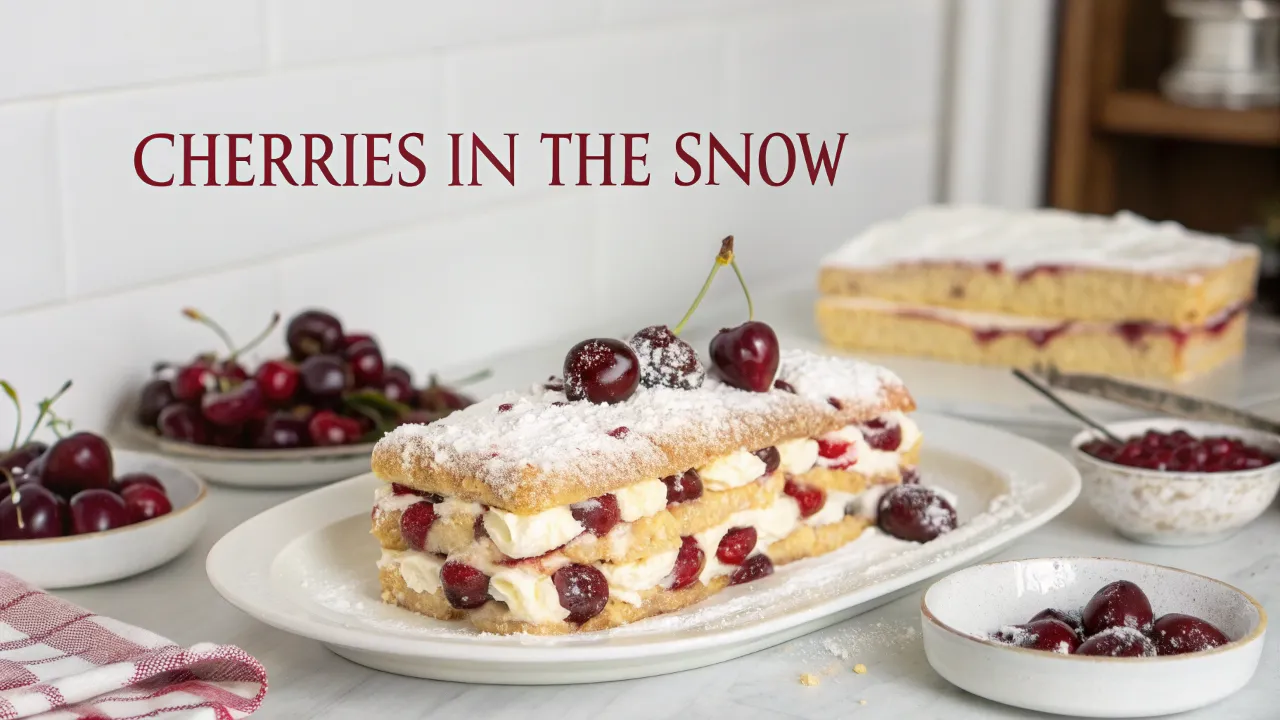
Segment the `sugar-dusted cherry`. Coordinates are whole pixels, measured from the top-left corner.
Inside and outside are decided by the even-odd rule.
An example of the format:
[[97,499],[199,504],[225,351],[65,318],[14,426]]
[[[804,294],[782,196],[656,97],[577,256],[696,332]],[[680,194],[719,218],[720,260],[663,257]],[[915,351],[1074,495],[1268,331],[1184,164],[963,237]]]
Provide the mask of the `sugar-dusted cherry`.
[[572,347],[566,355],[563,368],[566,397],[570,400],[585,399],[593,403],[616,403],[624,401],[632,396],[639,384],[640,372],[639,361],[635,353],[625,342],[610,338],[595,338],[580,342]]
[[489,590],[489,577],[477,568],[461,562],[450,560],[443,565],[439,575],[446,599],[452,607],[459,609],[471,609],[478,608],[490,599]]
[[1076,649],[1076,654],[1081,655],[1115,657],[1150,657],[1156,655],[1156,647],[1144,634],[1135,628],[1122,626],[1111,626],[1089,637]]
[[427,535],[436,518],[433,503],[423,501],[415,503],[404,510],[401,514],[399,521],[399,528],[401,536],[410,549],[421,551],[425,549]]
[[1144,632],[1150,629],[1153,619],[1153,615],[1149,599],[1139,586],[1129,581],[1121,580],[1108,584],[1096,592],[1085,606],[1082,616],[1082,626],[1086,636],[1092,636],[1112,627],[1125,627]]
[[771,446],[755,451],[753,454],[765,463],[765,474],[770,474],[774,472],[779,468],[781,460],[780,454],[775,446]]
[[900,447],[902,439],[902,433],[900,424],[887,422],[881,418],[876,418],[866,422],[860,428],[864,438],[869,446],[874,449],[887,452],[896,452]]
[[697,580],[705,564],[705,554],[694,537],[684,536],[672,571],[666,581],[667,587],[672,590],[678,590],[688,586]]
[[553,574],[552,579],[558,593],[560,604],[569,614],[566,619],[568,622],[580,624],[598,615],[604,608],[608,601],[609,591],[607,580],[599,570],[591,566],[582,564],[572,564],[559,569]]
[[620,510],[616,497],[610,493],[570,505],[571,514],[592,534],[598,536],[605,536],[620,521]]
[[692,390],[701,386],[705,378],[706,372],[693,347],[679,337],[666,325],[657,325],[644,328],[633,335],[628,341],[640,362],[640,382],[646,387],[665,387],[684,390]]
[[1053,618],[1043,618],[1024,624],[1011,627],[998,634],[999,640],[1025,648],[1067,654],[1074,653],[1080,644],[1080,640],[1075,630],[1065,623]]
[[758,535],[756,529],[752,527],[737,527],[729,530],[722,538],[716,550],[716,558],[723,563],[733,565],[742,565],[756,546]]
[[1034,622],[1047,619],[1052,619],[1061,622],[1071,628],[1078,634],[1082,634],[1083,630],[1081,618],[1079,613],[1070,613],[1060,610],[1052,608],[1046,608],[1033,616],[1029,622]]
[[1197,617],[1176,613],[1171,613],[1162,616],[1154,621],[1150,635],[1156,646],[1157,654],[1163,656],[1199,652],[1228,644],[1230,640],[1222,631],[1208,622]]
[[877,525],[882,531],[901,539],[916,542],[927,542],[956,528],[957,520],[955,509],[947,500],[934,490],[918,485],[899,485],[892,488],[881,497],[878,507]]
[[760,553],[749,558],[730,575],[730,585],[736,585],[754,581],[772,574],[775,568],[767,555]]
[[662,479],[667,488],[667,504],[673,504],[695,500],[702,496],[704,489],[700,476],[695,469],[689,469],[683,473],[666,477]]

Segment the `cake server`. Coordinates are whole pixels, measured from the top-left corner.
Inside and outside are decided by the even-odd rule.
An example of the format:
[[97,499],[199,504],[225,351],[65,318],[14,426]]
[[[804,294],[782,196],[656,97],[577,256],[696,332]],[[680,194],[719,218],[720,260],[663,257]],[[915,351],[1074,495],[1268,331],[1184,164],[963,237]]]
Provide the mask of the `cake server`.
[[1183,418],[1221,423],[1280,435],[1280,423],[1221,403],[1099,375],[1062,373],[1050,367],[1037,369],[1037,373],[1049,386],[1111,401],[1131,407]]

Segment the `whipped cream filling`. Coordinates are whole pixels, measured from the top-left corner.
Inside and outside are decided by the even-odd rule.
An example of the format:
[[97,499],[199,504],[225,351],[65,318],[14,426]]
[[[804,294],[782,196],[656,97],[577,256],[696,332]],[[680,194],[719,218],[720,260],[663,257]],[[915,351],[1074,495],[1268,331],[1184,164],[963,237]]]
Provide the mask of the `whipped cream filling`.
[[780,457],[779,469],[785,473],[793,475],[800,475],[809,471],[816,465],[819,458],[819,447],[817,441],[811,438],[800,438],[780,443],[776,446]]
[[490,577],[489,591],[492,599],[505,603],[513,618],[529,623],[545,623],[563,621],[570,613],[561,605],[559,595],[551,576],[538,574],[525,569],[504,567],[498,570]]
[[569,507],[560,506],[532,515],[520,515],[497,509],[490,509],[484,513],[483,523],[488,536],[505,556],[515,559],[521,559],[539,556],[565,544],[585,531],[585,527],[573,517]]
[[659,586],[673,571],[678,555],[678,549],[655,554],[635,562],[622,564],[598,563],[594,565],[604,575],[609,585],[610,596],[638,607],[643,603],[640,593]]
[[857,503],[858,498],[865,493],[850,493],[828,490],[824,504],[819,511],[807,518],[802,519],[804,524],[813,527],[818,527],[832,524],[842,521],[848,514],[849,508]]
[[656,479],[638,483],[613,492],[619,507],[621,522],[633,522],[642,518],[654,515],[667,507],[667,489],[665,483]]
[[820,467],[856,471],[865,475],[874,476],[890,473],[900,466],[903,453],[916,445],[921,436],[918,426],[903,412],[893,411],[880,417],[889,426],[897,424],[901,433],[901,439],[897,450],[891,451],[878,450],[870,446],[857,425],[850,425],[828,434],[823,438],[847,443],[849,447],[845,454],[837,458],[829,458],[819,457],[817,463]]
[[379,513],[386,513],[398,511],[403,511],[423,498],[412,494],[396,495],[390,484],[384,483],[375,490],[375,507]]
[[384,550],[378,562],[379,569],[393,568],[398,569],[407,587],[419,593],[433,593],[441,588],[440,571],[445,561],[436,556],[424,552]]
[[719,458],[697,469],[706,490],[721,491],[743,486],[756,480],[765,474],[766,466],[762,460],[751,452],[740,450]]

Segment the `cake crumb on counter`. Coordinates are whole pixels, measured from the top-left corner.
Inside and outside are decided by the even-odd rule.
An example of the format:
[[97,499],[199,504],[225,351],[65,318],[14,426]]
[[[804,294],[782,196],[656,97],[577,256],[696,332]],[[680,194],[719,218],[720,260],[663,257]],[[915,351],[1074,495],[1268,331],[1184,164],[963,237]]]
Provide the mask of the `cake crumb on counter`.
[[867,671],[867,667],[861,663],[857,663],[853,668],[853,672],[857,674],[865,674]]
[[863,699],[859,699],[858,703],[860,704],[858,705],[867,705],[867,700]]
[[820,679],[818,676],[810,673],[805,673],[800,676],[800,682],[802,685],[810,687],[819,685]]

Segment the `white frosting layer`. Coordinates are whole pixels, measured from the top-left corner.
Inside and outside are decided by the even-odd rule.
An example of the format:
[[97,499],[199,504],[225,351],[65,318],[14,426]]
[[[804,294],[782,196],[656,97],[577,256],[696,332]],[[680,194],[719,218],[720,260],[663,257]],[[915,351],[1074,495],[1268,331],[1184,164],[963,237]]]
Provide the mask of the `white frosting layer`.
[[473,516],[480,515],[483,511],[483,507],[478,503],[464,501],[453,499],[447,499],[442,502],[434,504],[434,511],[437,517],[443,517],[461,514]]
[[666,552],[658,553],[633,563],[621,564],[598,563],[594,566],[600,570],[608,582],[611,596],[638,607],[643,602],[639,593],[656,587],[673,571],[679,550],[671,550]]
[[532,623],[543,623],[563,621],[570,614],[560,603],[558,594],[551,576],[537,574],[517,567],[500,569],[491,576],[489,588],[490,594],[494,599],[506,604],[514,619]]
[[504,555],[516,559],[535,557],[561,546],[584,532],[584,526],[574,518],[568,507],[557,507],[532,515],[519,515],[496,509],[491,509],[485,512],[483,521],[485,529],[489,537]]
[[1218,267],[1259,252],[1251,246],[1193,232],[1173,222],[1155,223],[1125,211],[1110,217],[1077,214],[1058,210],[1015,211],[977,206],[934,206],[917,209],[897,220],[876,224],[824,259],[823,266],[864,268],[929,261],[977,263],[1001,262],[1007,270],[1018,272],[1045,265],[1098,267],[1154,274],[1198,277],[1197,270]]
[[811,438],[802,438],[781,443],[776,446],[780,456],[779,468],[782,472],[793,475],[799,475],[807,472],[815,466],[819,457],[818,443]]
[[633,522],[644,517],[649,517],[665,509],[667,502],[667,487],[660,479],[641,482],[614,492],[619,507],[621,522]]
[[802,519],[804,524],[815,527],[833,524],[842,521],[846,516],[846,510],[851,504],[855,504],[861,493],[857,494],[827,490],[824,504],[819,511],[807,518]]
[[403,511],[423,498],[412,494],[396,495],[391,485],[383,483],[375,491],[375,508],[382,513],[387,513],[397,511]]
[[434,593],[441,588],[440,573],[444,561],[436,556],[426,553],[414,551],[397,551],[384,549],[378,564],[379,569],[398,568],[407,586],[412,590],[422,593]]
[[839,458],[819,458],[818,463],[821,467],[844,469],[854,471],[871,476],[876,476],[890,473],[901,464],[902,453],[914,446],[920,440],[920,433],[917,425],[904,413],[894,411],[881,416],[887,425],[898,424],[901,434],[901,441],[896,451],[885,451],[872,448],[866,441],[862,433],[856,425],[849,425],[831,433],[824,437],[849,443],[849,450]]
[[752,482],[764,475],[766,470],[766,464],[752,453],[745,450],[738,450],[697,469],[706,490],[721,491],[743,486]]

